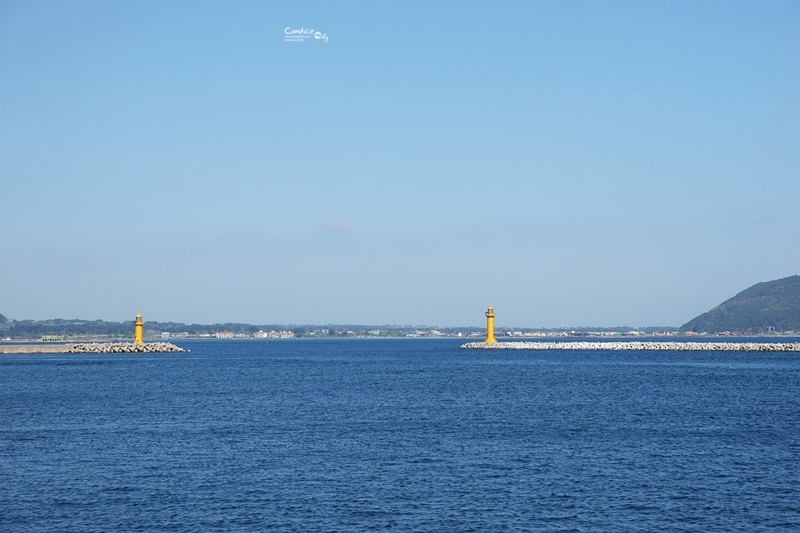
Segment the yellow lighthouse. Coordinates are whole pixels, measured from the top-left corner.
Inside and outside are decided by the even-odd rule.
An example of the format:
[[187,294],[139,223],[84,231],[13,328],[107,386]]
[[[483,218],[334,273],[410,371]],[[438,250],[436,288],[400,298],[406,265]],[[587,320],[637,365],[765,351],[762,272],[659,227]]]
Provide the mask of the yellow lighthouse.
[[492,306],[489,306],[487,312],[484,314],[487,318],[487,335],[484,343],[495,343],[497,342],[494,336],[494,320],[495,314]]
[[144,344],[143,337],[143,324],[142,315],[139,313],[137,313],[134,324],[135,325],[134,342],[136,344]]

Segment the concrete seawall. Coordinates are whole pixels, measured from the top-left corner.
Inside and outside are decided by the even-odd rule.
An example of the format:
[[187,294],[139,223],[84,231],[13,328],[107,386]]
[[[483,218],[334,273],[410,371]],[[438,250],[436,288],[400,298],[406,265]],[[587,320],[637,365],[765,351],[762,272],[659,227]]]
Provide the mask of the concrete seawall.
[[136,344],[130,343],[84,343],[62,344],[0,344],[0,354],[69,354],[92,353],[170,353],[185,352],[182,348],[170,343],[162,342],[157,342],[141,344]]
[[34,354],[57,353],[67,353],[67,349],[69,345],[65,344],[0,344],[0,354]]
[[501,342],[493,343],[475,342],[462,345],[461,349],[481,349],[504,350],[512,349],[525,350],[651,350],[674,351],[737,351],[760,352],[790,352],[800,351],[800,343],[744,343],[722,342],[655,342],[651,341],[613,342],[583,342]]

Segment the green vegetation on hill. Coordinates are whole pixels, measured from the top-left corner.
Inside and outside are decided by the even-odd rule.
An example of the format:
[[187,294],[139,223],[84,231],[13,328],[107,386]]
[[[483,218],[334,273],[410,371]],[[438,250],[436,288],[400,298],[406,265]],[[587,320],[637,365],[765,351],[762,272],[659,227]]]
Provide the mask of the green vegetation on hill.
[[707,312],[702,314],[683,325],[681,331],[714,333],[731,332],[749,334],[776,332],[800,332],[800,276],[796,275],[773,281],[759,283],[743,291]]

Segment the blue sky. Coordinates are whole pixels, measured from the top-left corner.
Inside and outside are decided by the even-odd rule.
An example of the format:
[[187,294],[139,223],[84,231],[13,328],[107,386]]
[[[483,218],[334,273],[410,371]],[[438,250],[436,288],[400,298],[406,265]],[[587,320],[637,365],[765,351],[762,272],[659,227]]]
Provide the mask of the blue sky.
[[[800,2],[767,2],[298,2],[0,1],[0,312],[13,319],[67,317],[126,320],[141,311],[147,321],[481,325],[486,305],[495,306],[498,326],[542,327],[679,325],[753,284],[800,273],[800,148]],[[329,38],[287,43],[284,28],[318,30]]]

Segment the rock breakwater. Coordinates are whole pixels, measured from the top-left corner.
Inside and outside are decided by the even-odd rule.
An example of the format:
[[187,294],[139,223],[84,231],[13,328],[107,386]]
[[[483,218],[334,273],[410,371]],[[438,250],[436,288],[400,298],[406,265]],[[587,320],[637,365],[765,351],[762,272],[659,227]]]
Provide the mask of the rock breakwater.
[[779,352],[800,351],[800,343],[711,342],[661,342],[651,341],[613,342],[581,342],[503,342],[491,343],[477,342],[467,343],[461,346],[462,349],[491,349],[500,350],[509,349],[532,350],[651,350],[674,351],[737,351],[760,352]]
[[130,343],[83,343],[67,345],[65,353],[170,353],[185,352],[183,349],[171,343],[163,342],[157,342],[140,344]]

